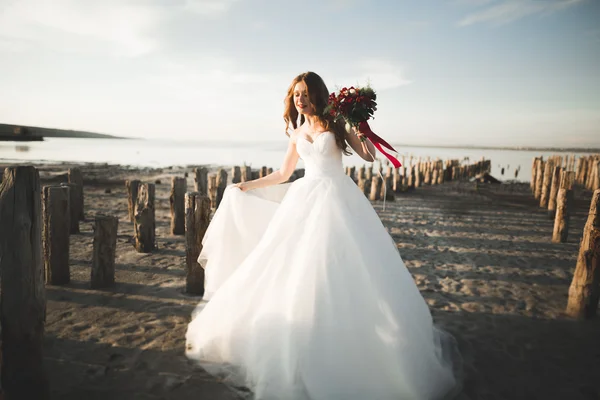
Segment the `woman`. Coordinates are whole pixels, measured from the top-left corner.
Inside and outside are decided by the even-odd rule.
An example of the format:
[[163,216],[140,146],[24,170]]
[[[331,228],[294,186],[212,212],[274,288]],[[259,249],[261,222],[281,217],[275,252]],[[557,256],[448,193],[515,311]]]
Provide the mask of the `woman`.
[[[350,133],[323,115],[329,91],[316,73],[308,72],[295,77],[288,91],[284,117],[287,128],[294,127],[281,169],[262,178],[230,187],[206,234],[200,261],[205,264],[209,302],[198,307],[186,333],[188,357],[198,360],[211,373],[223,376],[230,385],[248,387],[255,399],[312,400],[337,400],[438,399],[451,397],[458,390],[457,363],[460,359],[451,337],[435,328],[428,308],[398,252],[394,243],[369,202],[351,179],[343,173],[342,154],[347,153],[347,144],[365,160],[372,161],[375,150],[370,142],[361,142],[359,132]],[[277,185],[289,180],[300,156],[305,162],[305,176],[291,184]]]

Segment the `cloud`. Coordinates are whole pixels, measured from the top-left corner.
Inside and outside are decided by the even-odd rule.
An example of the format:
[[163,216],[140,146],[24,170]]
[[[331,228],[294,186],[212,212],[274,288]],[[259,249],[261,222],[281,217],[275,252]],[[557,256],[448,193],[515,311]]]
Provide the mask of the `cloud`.
[[346,85],[355,84],[364,86],[368,83],[375,89],[379,91],[398,87],[413,82],[405,78],[401,68],[386,60],[380,59],[364,59],[356,65],[357,69],[356,73],[354,74],[355,78],[343,81],[342,85]]
[[[555,12],[575,5],[585,0],[505,0],[498,2],[494,2],[494,4],[481,10],[468,15],[458,22],[458,26],[467,26],[479,23],[489,23],[493,25],[501,25],[509,23],[528,16],[544,14]],[[475,0],[461,0],[464,1],[472,1],[479,2]]]
[[161,25],[179,16],[187,14],[197,15],[204,18],[213,18],[225,14],[237,0],[189,0],[177,2],[169,2],[160,0],[148,1],[126,0],[104,0],[100,2],[69,0],[20,0],[4,4],[0,17],[0,49],[7,51],[25,51],[30,48],[42,48],[64,52],[135,57],[153,52],[158,49],[161,43],[160,32]]

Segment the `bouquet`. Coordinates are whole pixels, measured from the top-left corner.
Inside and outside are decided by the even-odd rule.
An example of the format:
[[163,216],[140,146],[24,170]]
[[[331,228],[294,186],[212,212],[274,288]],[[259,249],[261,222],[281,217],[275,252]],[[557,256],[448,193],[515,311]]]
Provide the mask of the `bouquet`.
[[397,153],[396,150],[383,139],[375,134],[370,128],[367,121],[372,118],[377,105],[376,100],[376,92],[368,86],[367,87],[357,88],[353,87],[340,89],[339,94],[331,93],[328,99],[328,104],[325,109],[324,114],[332,116],[335,123],[342,119],[365,136],[360,138],[363,142],[367,138],[372,142],[375,147],[391,161],[395,168],[401,167],[401,163],[394,157],[386,152],[383,148],[384,147]]

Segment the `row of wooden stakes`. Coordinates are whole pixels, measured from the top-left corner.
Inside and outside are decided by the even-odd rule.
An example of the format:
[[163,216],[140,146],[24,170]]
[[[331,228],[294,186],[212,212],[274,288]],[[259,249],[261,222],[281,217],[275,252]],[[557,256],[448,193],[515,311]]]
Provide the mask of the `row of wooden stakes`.
[[533,159],[531,187],[534,196],[539,202],[540,207],[548,210],[548,215],[555,220],[552,241],[556,243],[563,243],[567,241],[569,229],[569,222],[574,204],[574,187],[576,183],[586,188],[594,191],[591,202],[587,221],[584,229],[573,279],[569,289],[569,296],[566,313],[575,318],[591,318],[596,315],[600,296],[600,175],[599,177],[600,156],[594,155],[577,159],[577,170],[573,171],[575,164],[575,157],[550,156],[545,162],[542,156]]

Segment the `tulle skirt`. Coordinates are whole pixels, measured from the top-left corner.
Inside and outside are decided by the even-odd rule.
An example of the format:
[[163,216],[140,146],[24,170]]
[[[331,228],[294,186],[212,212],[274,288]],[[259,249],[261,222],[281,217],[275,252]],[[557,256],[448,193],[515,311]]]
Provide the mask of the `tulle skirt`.
[[199,361],[208,372],[220,376],[230,385],[249,388],[249,397],[257,399],[310,400],[344,400],[433,399],[450,398],[458,389],[460,380],[458,376],[460,358],[453,338],[435,327],[427,305],[403,262],[395,244],[369,202],[350,178],[342,175],[337,177],[305,177],[293,183],[244,193],[233,187],[229,188],[205,236],[200,260],[206,268],[208,304],[203,301],[196,309],[186,335],[188,357]]

